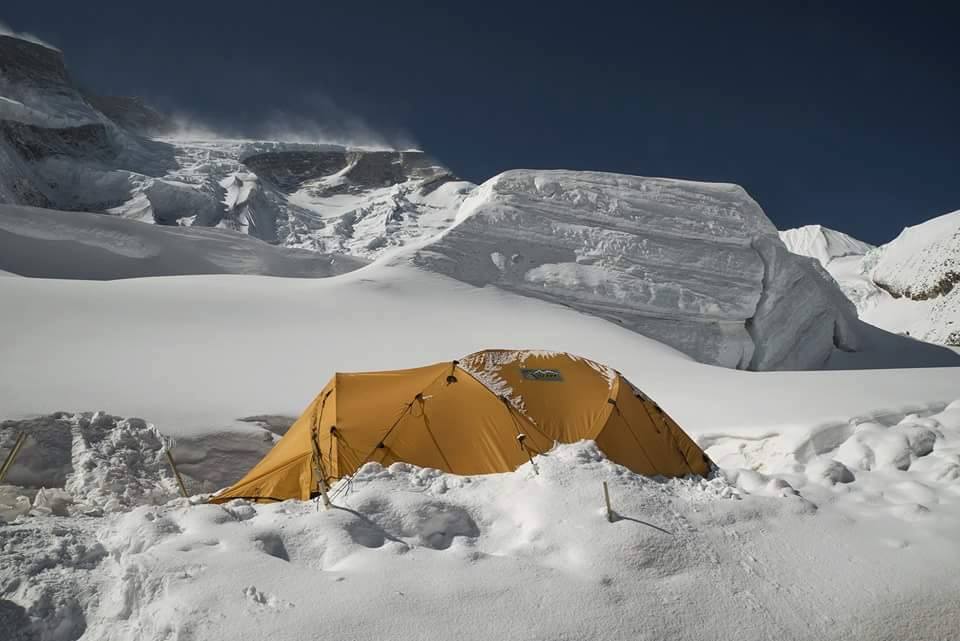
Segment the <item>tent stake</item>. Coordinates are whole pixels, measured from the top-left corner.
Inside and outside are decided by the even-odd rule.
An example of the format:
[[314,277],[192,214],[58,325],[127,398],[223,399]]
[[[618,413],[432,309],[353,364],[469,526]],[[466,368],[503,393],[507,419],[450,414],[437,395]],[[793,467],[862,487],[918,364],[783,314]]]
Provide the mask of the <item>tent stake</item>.
[[169,447],[165,451],[166,458],[173,472],[179,488],[182,497],[187,498],[188,496],[183,480],[179,473]]
[[26,432],[20,432],[14,445],[4,462],[2,467],[0,467],[0,484],[4,481],[9,470],[12,466],[14,461],[19,453],[28,435]]
[[609,496],[608,485],[606,481],[603,481],[603,489],[606,506],[607,518],[608,522],[613,522],[614,518]]

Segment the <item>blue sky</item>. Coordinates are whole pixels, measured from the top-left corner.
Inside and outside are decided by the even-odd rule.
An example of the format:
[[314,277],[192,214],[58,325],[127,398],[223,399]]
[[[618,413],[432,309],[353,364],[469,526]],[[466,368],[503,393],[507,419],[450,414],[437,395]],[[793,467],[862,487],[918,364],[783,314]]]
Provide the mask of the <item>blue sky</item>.
[[23,2],[3,7],[0,18],[14,29],[32,33],[62,48],[75,79],[98,92],[141,95],[220,131],[253,133],[295,128],[308,135],[331,130],[423,147],[465,178],[480,181],[509,168],[571,168],[741,183],[780,228],[820,222],[876,244],[891,239],[903,227],[960,207],[957,151],[960,147],[960,57],[955,41],[960,9],[954,4],[687,2],[580,3],[255,2]]

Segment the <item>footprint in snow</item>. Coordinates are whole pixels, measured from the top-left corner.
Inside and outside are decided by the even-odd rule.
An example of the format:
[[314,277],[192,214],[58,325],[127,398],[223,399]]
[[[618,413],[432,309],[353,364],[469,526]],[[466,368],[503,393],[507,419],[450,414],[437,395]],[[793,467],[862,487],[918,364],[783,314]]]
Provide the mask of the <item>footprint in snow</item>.
[[286,609],[295,607],[293,603],[265,593],[259,590],[254,586],[248,586],[243,589],[243,593],[248,600],[254,605],[258,607],[263,607],[275,610]]

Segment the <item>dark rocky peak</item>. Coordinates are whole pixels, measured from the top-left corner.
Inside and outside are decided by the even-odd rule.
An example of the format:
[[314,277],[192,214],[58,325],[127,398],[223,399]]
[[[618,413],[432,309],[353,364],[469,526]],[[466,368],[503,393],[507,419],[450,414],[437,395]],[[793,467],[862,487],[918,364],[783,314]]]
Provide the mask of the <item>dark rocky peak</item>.
[[140,97],[118,96],[101,96],[88,93],[84,96],[90,104],[116,124],[133,133],[148,137],[169,135],[176,129],[175,124],[171,118],[155,109]]
[[347,164],[345,149],[332,149],[330,150],[300,150],[263,152],[250,155],[242,160],[243,164],[259,176],[284,190],[293,191],[306,182],[334,174],[342,170]]
[[290,191],[298,189],[306,183],[339,173],[347,180],[335,187],[336,191],[385,187],[415,179],[429,180],[444,176],[454,179],[449,172],[426,154],[419,151],[361,150],[329,149],[321,150],[275,151],[255,154],[244,158],[242,162],[255,173],[283,189]]
[[32,42],[9,36],[0,36],[0,78],[9,83],[29,88],[40,89],[71,87],[72,83],[66,70],[61,52]]
[[107,160],[116,155],[106,126],[102,124],[90,124],[65,128],[56,128],[40,127],[12,121],[0,120],[0,139],[9,143],[22,158],[28,161],[36,161],[53,156],[61,156],[92,160]]

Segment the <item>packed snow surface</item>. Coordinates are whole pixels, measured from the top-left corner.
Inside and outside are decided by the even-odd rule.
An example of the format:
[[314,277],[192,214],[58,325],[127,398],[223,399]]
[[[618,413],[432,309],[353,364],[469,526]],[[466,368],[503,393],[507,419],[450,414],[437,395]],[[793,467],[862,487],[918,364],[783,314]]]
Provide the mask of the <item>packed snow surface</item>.
[[331,256],[315,252],[285,250],[230,230],[145,225],[120,218],[80,212],[63,212],[38,208],[0,205],[0,269],[26,276],[49,278],[77,278],[102,280],[184,274],[255,274],[294,277],[326,277],[353,270],[367,264],[361,259],[343,255]]
[[[452,359],[487,348],[539,349],[570,352],[613,367],[655,399],[685,427],[738,429],[767,424],[779,415],[783,394],[768,395],[782,387],[800,413],[810,418],[854,415],[873,408],[876,391],[892,405],[952,399],[960,369],[937,368],[908,375],[890,370],[778,373],[767,376],[701,365],[670,348],[620,326],[566,307],[488,287],[477,287],[411,267],[374,264],[340,276],[323,279],[284,279],[249,276],[190,276],[96,282],[0,277],[0,297],[15,313],[0,315],[0,335],[17,339],[0,341],[0,404],[8,418],[66,410],[108,409],[121,415],[142,417],[177,436],[230,427],[236,418],[265,414],[298,415],[333,373],[405,368]],[[873,349],[858,353],[834,353],[830,364],[851,368],[903,363],[909,354],[929,359],[916,365],[948,365],[958,360],[951,351],[884,334]]]

